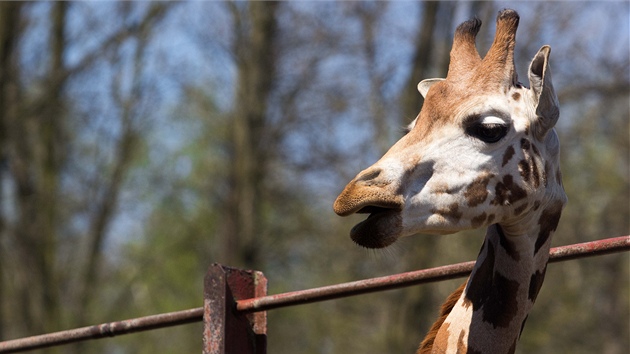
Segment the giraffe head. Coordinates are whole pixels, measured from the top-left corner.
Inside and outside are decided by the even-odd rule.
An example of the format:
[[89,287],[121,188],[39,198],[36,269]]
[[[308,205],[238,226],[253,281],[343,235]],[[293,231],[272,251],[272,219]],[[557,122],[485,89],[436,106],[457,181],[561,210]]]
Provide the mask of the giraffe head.
[[358,174],[345,188],[334,203],[334,211],[342,216],[358,213],[371,214],[351,230],[351,238],[360,245],[370,248],[387,247],[400,237],[418,233],[443,234],[500,223],[504,227],[517,228],[525,222],[537,222],[536,212],[553,203],[561,207],[565,200],[558,163],[559,143],[554,127],[559,115],[558,101],[552,85],[549,64],[550,47],[544,45],[533,58],[528,71],[530,88],[518,83],[514,62],[515,33],[520,19],[514,10],[503,10],[498,15],[494,42],[483,60],[477,52],[475,38],[482,23],[477,19],[466,21],[457,28],[450,56],[450,63],[446,79],[430,79],[419,82],[418,89],[425,99],[421,112],[410,125],[408,132],[376,163]]

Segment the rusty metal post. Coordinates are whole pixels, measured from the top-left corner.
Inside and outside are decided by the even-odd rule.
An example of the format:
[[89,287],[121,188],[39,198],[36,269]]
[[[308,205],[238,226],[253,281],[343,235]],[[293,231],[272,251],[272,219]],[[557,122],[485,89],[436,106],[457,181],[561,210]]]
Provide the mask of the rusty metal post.
[[237,300],[266,296],[267,286],[267,281],[262,272],[256,271],[235,269],[218,264],[212,264],[209,268],[205,278],[204,291],[204,311],[203,354],[266,354],[266,311],[247,314],[237,312],[236,307]]

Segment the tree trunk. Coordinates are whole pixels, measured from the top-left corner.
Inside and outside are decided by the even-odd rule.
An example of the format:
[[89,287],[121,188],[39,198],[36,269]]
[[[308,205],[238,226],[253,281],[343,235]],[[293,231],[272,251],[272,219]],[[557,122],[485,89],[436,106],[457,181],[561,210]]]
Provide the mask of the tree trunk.
[[261,194],[267,174],[266,167],[269,151],[265,145],[265,134],[269,132],[266,126],[267,104],[274,76],[274,45],[276,33],[276,22],[275,13],[278,3],[250,1],[248,5],[247,16],[237,8],[237,4],[230,4],[237,24],[241,26],[249,26],[249,30],[237,29],[237,33],[246,33],[238,38],[235,48],[236,59],[238,66],[238,77],[232,123],[232,147],[233,159],[230,190],[228,200],[224,239],[225,249],[225,261],[237,266],[253,268],[260,262],[260,242],[257,238],[261,228],[260,216],[262,205]]
[[417,84],[422,80],[427,78],[426,74],[431,64],[434,42],[434,32],[439,8],[446,5],[437,1],[429,1],[422,4],[422,20],[417,32],[415,46],[415,51],[412,64],[412,71],[402,89],[400,96],[400,100],[403,124],[408,124],[412,119],[416,117],[423,103],[423,99],[416,89]]
[[[18,2],[0,2],[0,9],[0,200],[5,200],[6,194],[3,183],[8,176],[5,164],[8,159],[9,146],[7,132],[8,122],[15,113],[14,109],[16,81],[15,75],[16,71],[15,56],[15,48],[19,34],[19,25],[20,11],[22,4]],[[8,323],[5,316],[6,293],[7,275],[3,271],[8,268],[7,255],[2,253],[4,249],[0,246],[0,338],[6,338],[7,331],[5,327]],[[8,237],[8,232],[4,214],[5,208],[0,208],[0,244]]]
[[[11,68],[13,79],[4,83],[10,86],[9,94],[4,99],[10,97],[11,103],[4,111],[10,113],[5,116],[6,152],[11,178],[16,187],[16,219],[12,236],[18,256],[14,258],[22,262],[19,272],[14,273],[15,291],[20,299],[25,328],[29,332],[41,332],[57,329],[60,322],[59,309],[59,291],[56,278],[56,231],[58,210],[56,203],[59,190],[59,175],[65,142],[61,137],[63,102],[62,93],[64,81],[61,74],[64,70],[62,60],[65,43],[64,29],[67,3],[55,3],[50,13],[50,57],[45,91],[29,100],[25,100],[27,93],[21,91],[19,73],[15,66]],[[14,13],[10,15],[19,20],[18,14]]]

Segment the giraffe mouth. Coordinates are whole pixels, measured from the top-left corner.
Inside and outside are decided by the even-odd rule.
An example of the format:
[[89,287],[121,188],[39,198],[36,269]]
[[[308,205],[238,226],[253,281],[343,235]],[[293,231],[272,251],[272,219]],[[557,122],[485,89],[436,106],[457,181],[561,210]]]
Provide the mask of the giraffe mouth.
[[350,236],[353,241],[359,245],[368,248],[383,248],[388,246],[395,242],[400,236],[402,228],[402,219],[400,210],[369,205],[362,208],[355,213],[370,214],[366,219],[353,227],[350,232]]

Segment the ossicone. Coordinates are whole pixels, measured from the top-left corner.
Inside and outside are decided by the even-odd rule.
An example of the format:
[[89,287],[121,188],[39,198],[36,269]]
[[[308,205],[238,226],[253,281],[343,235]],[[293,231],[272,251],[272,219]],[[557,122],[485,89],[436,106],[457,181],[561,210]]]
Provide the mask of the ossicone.
[[447,78],[457,77],[461,76],[465,73],[471,70],[482,61],[476,48],[476,37],[481,27],[482,21],[477,18],[473,18],[460,24],[457,28],[454,35],[453,44],[450,55],[450,61]]
[[497,17],[495,38],[488,52],[483,60],[483,70],[486,76],[493,76],[495,80],[508,85],[514,85],[517,81],[517,76],[514,64],[514,57],[515,39],[520,17],[516,11],[511,9],[505,9],[500,11]]

